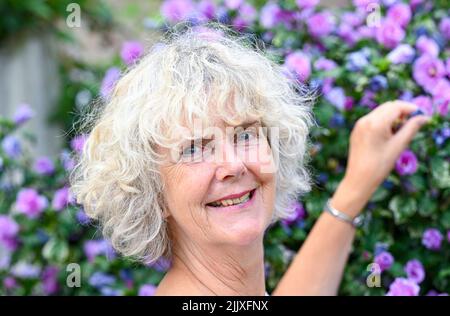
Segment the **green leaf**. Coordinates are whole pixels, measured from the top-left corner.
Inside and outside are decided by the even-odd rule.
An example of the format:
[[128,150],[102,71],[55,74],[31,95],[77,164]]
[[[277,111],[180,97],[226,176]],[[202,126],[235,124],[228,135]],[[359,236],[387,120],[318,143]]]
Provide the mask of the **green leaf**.
[[439,157],[434,157],[431,161],[431,170],[432,176],[435,181],[438,188],[450,188],[450,162],[447,161]]
[[394,220],[396,224],[403,224],[411,217],[416,213],[417,209],[417,204],[414,199],[408,198],[401,196],[395,196],[390,200],[389,205],[389,209],[393,212],[394,216]]
[[43,257],[50,261],[53,261],[61,263],[65,261],[67,258],[69,254],[69,249],[67,244],[65,241],[57,239],[58,238],[51,238],[45,245],[42,250],[42,253]]

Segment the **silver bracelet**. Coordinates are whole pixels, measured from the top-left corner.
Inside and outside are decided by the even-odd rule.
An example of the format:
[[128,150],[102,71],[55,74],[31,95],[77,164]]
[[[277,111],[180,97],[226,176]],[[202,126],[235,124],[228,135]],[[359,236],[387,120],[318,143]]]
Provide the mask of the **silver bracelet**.
[[353,218],[346,214],[332,207],[330,203],[331,199],[328,199],[328,200],[325,206],[325,210],[332,215],[338,219],[342,221],[350,224],[354,227],[357,228],[362,226],[364,222],[364,217],[362,214]]

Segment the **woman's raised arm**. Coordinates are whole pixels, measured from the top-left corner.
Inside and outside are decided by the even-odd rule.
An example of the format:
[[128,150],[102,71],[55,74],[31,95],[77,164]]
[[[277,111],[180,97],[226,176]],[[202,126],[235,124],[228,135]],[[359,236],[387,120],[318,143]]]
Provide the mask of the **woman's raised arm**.
[[[331,200],[331,206],[352,217],[356,217],[362,210],[376,189],[393,169],[395,162],[401,153],[408,145],[422,125],[430,119],[422,115],[413,117],[407,121],[402,128],[395,133],[391,129],[396,120],[407,116],[417,109],[416,105],[398,100],[381,105],[365,116],[358,120],[352,132],[350,140],[349,156],[345,175],[338,187]],[[318,219],[308,237],[274,291],[272,295],[336,295],[353,242],[355,231],[352,225],[340,220],[325,211]]]

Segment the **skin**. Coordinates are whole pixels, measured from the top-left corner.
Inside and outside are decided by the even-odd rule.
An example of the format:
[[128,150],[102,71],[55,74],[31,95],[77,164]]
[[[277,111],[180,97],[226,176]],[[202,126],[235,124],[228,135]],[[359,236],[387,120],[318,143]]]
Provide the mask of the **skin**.
[[[223,161],[208,159],[195,162],[168,163],[161,167],[161,174],[165,185],[166,215],[173,244],[173,265],[160,283],[155,295],[265,295],[263,234],[270,223],[273,212],[276,182],[274,173],[260,173],[261,165],[268,159],[262,154],[255,160],[249,161],[244,154],[260,149],[270,157],[270,148],[264,138],[253,142],[237,142],[224,136],[214,144],[223,152]],[[417,109],[415,105],[400,100],[383,104],[359,120],[351,134],[348,163],[345,175],[332,198],[331,205],[351,216],[358,216],[376,189],[392,170],[396,160],[428,118],[419,116],[409,119],[397,133],[392,134],[391,125],[398,118],[403,117]],[[271,295],[336,295],[351,248],[355,231],[353,227],[324,212],[318,219],[308,237],[274,291]],[[238,212],[221,212],[205,205],[210,202],[229,194],[240,192],[257,187],[254,203],[246,209]],[[216,126],[225,129],[226,125],[220,121],[215,121]]]

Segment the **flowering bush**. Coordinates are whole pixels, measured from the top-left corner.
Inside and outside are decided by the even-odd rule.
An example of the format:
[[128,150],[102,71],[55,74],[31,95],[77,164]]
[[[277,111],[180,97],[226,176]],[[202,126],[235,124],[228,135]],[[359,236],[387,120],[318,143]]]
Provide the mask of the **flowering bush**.
[[[331,11],[320,7],[319,0],[246,1],[241,0],[167,0],[162,3],[160,15],[150,24],[162,30],[182,20],[196,26],[211,20],[229,24],[239,32],[256,34],[266,45],[269,56],[284,66],[287,75],[319,91],[321,96],[313,109],[319,126],[312,130],[311,167],[315,176],[314,190],[300,201],[294,201],[295,215],[270,228],[265,237],[267,285],[269,291],[273,289],[319,215],[328,197],[333,193],[344,174],[349,136],[355,121],[383,102],[394,99],[401,99],[413,102],[432,119],[399,158],[392,173],[374,194],[365,211],[366,223],[357,232],[354,248],[345,271],[340,291],[342,295],[435,295],[450,292],[450,141],[449,111],[450,93],[450,23],[446,1],[354,0],[351,8]],[[149,268],[116,257],[108,242],[98,236],[81,209],[72,203],[68,194],[65,173],[74,166],[67,151],[57,161],[43,157],[29,160],[15,134],[15,129],[33,114],[25,106],[14,118],[15,122],[3,120],[0,125],[0,186],[0,278],[3,282],[3,294],[56,294],[151,295],[167,265],[166,261]],[[130,41],[124,44],[120,54],[123,62],[111,66],[105,73],[99,92],[102,98],[107,98],[122,70],[136,62],[144,52],[140,42]],[[66,266],[72,262],[80,264],[82,275],[81,287],[68,287]],[[84,138],[82,134],[71,141],[71,150],[81,151]],[[379,275],[380,282],[369,283]]]

